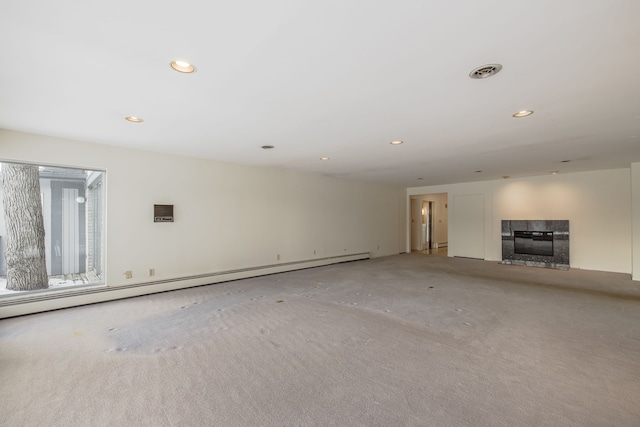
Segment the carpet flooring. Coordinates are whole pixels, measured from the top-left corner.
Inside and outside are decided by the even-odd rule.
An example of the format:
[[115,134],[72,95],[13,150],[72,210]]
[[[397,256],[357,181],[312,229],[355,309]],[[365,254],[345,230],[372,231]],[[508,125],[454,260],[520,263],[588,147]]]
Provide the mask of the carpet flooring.
[[0,320],[0,426],[640,426],[640,283],[631,281],[629,275],[577,270],[564,271],[502,265],[496,262],[407,254],[242,280]]

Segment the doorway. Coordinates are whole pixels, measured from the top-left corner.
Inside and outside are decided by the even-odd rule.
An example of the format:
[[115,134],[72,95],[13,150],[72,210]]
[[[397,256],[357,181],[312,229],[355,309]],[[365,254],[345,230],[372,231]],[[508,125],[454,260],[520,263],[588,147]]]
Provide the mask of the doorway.
[[433,212],[434,208],[433,206],[434,202],[430,201],[422,201],[421,215],[422,227],[422,239],[421,250],[429,250],[434,248],[433,233]]
[[410,207],[410,219],[411,223],[410,238],[410,247],[412,252],[428,255],[448,255],[448,193],[437,193],[435,194],[428,194],[411,196]]

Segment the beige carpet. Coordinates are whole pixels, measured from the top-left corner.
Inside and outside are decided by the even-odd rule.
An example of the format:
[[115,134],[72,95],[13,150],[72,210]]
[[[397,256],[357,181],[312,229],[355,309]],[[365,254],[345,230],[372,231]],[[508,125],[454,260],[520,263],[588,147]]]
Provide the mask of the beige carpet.
[[626,275],[575,270],[562,271],[503,265],[492,262],[411,254],[342,264],[15,318],[0,321],[0,426],[639,426],[640,420],[640,285]]

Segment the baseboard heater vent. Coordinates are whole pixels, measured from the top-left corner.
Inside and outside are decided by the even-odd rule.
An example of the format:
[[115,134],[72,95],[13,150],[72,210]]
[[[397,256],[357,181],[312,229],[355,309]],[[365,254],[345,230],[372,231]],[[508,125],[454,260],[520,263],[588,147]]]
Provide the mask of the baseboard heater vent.
[[38,291],[28,295],[13,295],[0,298],[0,318],[11,317],[38,312],[125,298],[212,284],[291,271],[317,267],[346,262],[370,259],[371,253],[360,253],[282,263],[237,269],[204,274],[117,286],[99,285],[77,288]]

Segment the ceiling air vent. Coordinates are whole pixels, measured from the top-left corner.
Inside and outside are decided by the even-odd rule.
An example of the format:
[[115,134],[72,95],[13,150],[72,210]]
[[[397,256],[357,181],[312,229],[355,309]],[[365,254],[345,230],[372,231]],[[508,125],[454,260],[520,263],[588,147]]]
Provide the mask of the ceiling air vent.
[[469,76],[473,79],[484,79],[492,76],[498,73],[502,69],[502,65],[498,64],[488,64],[476,68],[470,72]]

